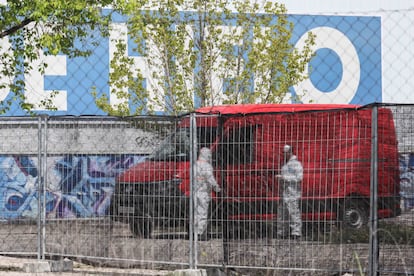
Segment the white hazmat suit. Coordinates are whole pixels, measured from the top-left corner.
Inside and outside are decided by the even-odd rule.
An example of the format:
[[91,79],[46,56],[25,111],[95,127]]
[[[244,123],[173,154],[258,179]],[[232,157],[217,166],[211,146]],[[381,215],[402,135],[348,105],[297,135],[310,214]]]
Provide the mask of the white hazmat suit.
[[301,213],[299,206],[299,200],[301,196],[301,184],[303,177],[303,168],[301,163],[293,153],[290,145],[285,145],[283,150],[285,157],[285,163],[282,167],[280,176],[278,174],[280,189],[280,195],[277,220],[278,224],[277,232],[278,236],[282,237],[288,235],[288,224],[290,227],[290,235],[293,237],[300,237],[302,228]]
[[211,200],[212,187],[216,192],[220,192],[221,190],[215,179],[211,162],[212,156],[210,148],[201,148],[198,159],[196,163],[195,187],[195,214],[194,218],[195,222],[195,233],[199,235],[205,234],[207,227],[207,220],[208,216],[209,204]]

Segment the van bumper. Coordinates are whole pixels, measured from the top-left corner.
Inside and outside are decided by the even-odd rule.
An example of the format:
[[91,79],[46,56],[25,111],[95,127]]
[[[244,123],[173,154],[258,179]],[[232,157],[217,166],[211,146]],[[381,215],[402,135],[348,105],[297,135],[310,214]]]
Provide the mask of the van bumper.
[[110,207],[110,216],[113,221],[129,222],[131,219],[135,219],[141,217],[150,217],[163,224],[170,221],[178,221],[183,220],[188,217],[188,198],[183,194],[179,188],[180,180],[175,180],[160,181],[148,183],[116,183],[114,195],[112,195]]

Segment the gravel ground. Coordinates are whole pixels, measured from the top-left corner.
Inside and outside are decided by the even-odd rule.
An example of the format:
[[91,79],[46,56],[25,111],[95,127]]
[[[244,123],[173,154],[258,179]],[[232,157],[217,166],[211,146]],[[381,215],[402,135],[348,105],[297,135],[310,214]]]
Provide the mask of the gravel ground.
[[[159,276],[166,275],[172,271],[157,270],[143,269],[132,269],[110,268],[97,267],[76,262],[73,262],[73,272],[53,272],[35,273],[35,275],[39,275],[51,276],[58,275],[62,276],[77,275],[120,275],[130,275],[153,276]],[[4,275],[11,276],[16,275],[16,276],[20,275],[25,276],[34,275],[34,273],[29,273],[25,272],[23,267],[25,263],[29,263],[36,262],[36,259],[23,258],[19,258],[6,256],[0,256],[0,275]]]
[[[37,275],[168,275],[172,270],[170,265],[160,265],[160,263],[175,263],[181,269],[188,267],[189,253],[188,240],[180,238],[170,239],[139,239],[132,237],[127,225],[118,225],[116,229],[110,229],[101,224],[97,225],[90,222],[81,223],[67,222],[69,223],[49,224],[46,245],[48,252],[65,255],[88,256],[99,256],[103,258],[99,261],[93,262],[85,262],[81,259],[74,259],[73,272],[46,273],[37,273]],[[278,275],[343,275],[349,272],[356,272],[360,264],[364,268],[368,267],[369,243],[346,243],[336,244],[323,240],[317,242],[309,240],[296,241],[272,239],[247,239],[241,241],[233,240],[228,245],[229,252],[228,260],[235,268],[231,275],[261,275],[265,276]],[[3,225],[0,229],[0,252],[36,252],[37,245],[36,234],[37,229],[35,225]],[[391,244],[380,244],[381,249],[379,259],[380,269],[385,268],[391,270],[389,275],[394,275],[393,270],[412,274],[414,270],[414,246]],[[223,241],[219,238],[214,238],[208,241],[202,241],[197,244],[197,251],[199,266],[223,263]],[[5,254],[0,259],[0,275],[34,275],[23,271],[23,264],[37,260],[10,256]],[[414,212],[409,212],[397,218],[389,219],[384,221],[397,225],[414,225]],[[237,267],[249,265],[264,268],[257,270],[242,269]],[[132,260],[147,261],[138,263],[131,265]]]

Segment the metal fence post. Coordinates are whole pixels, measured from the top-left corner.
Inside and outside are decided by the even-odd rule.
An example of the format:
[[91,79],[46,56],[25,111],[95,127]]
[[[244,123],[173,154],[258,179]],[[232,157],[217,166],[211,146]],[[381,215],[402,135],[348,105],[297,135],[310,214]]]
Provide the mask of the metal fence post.
[[38,116],[38,151],[37,153],[39,173],[37,180],[38,195],[37,208],[38,206],[37,227],[37,258],[40,259],[42,258],[42,244],[41,227],[42,223],[41,212],[42,205],[41,203],[40,196],[42,193],[42,182],[43,182],[41,178],[43,176],[41,175],[42,169],[42,132],[42,116]]
[[371,157],[370,198],[370,218],[369,227],[370,231],[369,246],[369,275],[373,276],[378,274],[378,262],[379,252],[377,232],[378,228],[378,106],[374,104],[372,111],[371,148]]
[[42,175],[42,180],[43,178],[42,185],[43,190],[42,197],[42,259],[45,259],[46,243],[46,203],[47,181],[48,178],[47,173],[47,169],[48,145],[47,141],[48,131],[48,116],[46,113],[44,116],[44,122],[43,143],[43,157],[42,159],[43,163],[42,170],[43,168]]
[[38,165],[39,169],[38,182],[38,229],[37,233],[38,237],[37,244],[38,242],[38,259],[45,259],[46,230],[45,226],[46,215],[46,190],[47,168],[47,119],[48,115],[40,115],[38,118]]
[[189,222],[189,232],[190,254],[190,269],[197,269],[197,242],[194,238],[194,197],[195,168],[197,157],[196,124],[195,115],[193,112],[190,116],[190,138],[191,142],[190,147],[190,199]]
[[45,153],[46,155],[45,134],[46,130],[45,123],[47,119],[46,116],[48,115],[40,115],[38,118],[38,145],[37,156],[38,160],[39,172],[37,179],[37,190],[38,194],[37,199],[37,208],[38,212],[37,219],[37,258],[44,260],[45,258],[45,194],[45,181],[46,177],[45,175],[46,167]]

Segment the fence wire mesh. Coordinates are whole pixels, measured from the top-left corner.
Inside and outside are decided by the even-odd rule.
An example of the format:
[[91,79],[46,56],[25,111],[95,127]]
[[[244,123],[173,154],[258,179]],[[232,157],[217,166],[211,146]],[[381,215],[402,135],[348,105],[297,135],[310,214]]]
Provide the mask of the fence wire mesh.
[[0,208],[1,230],[2,241],[1,246],[1,252],[8,253],[28,253],[37,254],[39,229],[38,226],[38,188],[37,181],[39,174],[38,166],[39,164],[38,152],[40,148],[39,129],[39,122],[38,118],[14,118],[7,120],[1,120],[0,136],[2,141],[0,150],[1,190]]
[[[124,118],[81,116],[0,117],[0,253],[5,254],[34,255],[41,257],[70,257],[94,260],[103,265],[158,267],[228,267],[238,269],[255,269],[254,275],[269,270],[303,273],[352,272],[414,274],[414,200],[413,81],[414,37],[409,28],[414,24],[414,8],[400,10],[384,10],[306,15],[293,14],[288,18],[296,25],[291,43],[297,43],[303,33],[313,30],[318,38],[316,56],[312,61],[309,81],[289,90],[293,97],[301,88],[309,92],[301,97],[304,102],[369,104],[375,102],[404,103],[367,106],[357,111],[353,109],[317,112],[251,114],[244,116],[195,114],[195,127],[191,123],[192,117],[147,116]],[[28,100],[42,99],[38,95],[54,90],[62,95],[51,100],[59,110],[46,112],[50,115],[104,114],[96,105],[90,92],[93,88],[103,93],[110,91],[109,77],[112,43],[120,37],[101,38],[92,56],[72,59],[63,55],[47,68],[44,75],[32,74],[22,78],[26,83]],[[301,225],[301,238],[279,237],[280,224],[291,221],[291,217],[278,221],[283,184],[278,178],[284,163],[282,150],[285,144],[291,145],[303,168],[299,202]],[[197,200],[196,157],[203,146],[211,149],[214,177],[222,191],[211,193],[211,200]],[[197,236],[200,217],[206,210],[198,210],[201,202],[208,206],[206,230]],[[373,129],[372,114],[375,107],[379,107],[377,127]],[[25,114],[13,105],[6,115],[16,116]],[[373,201],[378,209],[378,219],[373,224]],[[373,138],[377,139],[375,150],[379,159],[373,159]],[[377,177],[377,191],[371,189],[375,173]],[[130,48],[126,54],[141,62]]]
[[[308,31],[316,35],[315,56],[309,64],[309,79],[289,89],[288,99],[298,99],[304,102],[369,104],[375,102],[410,103],[414,102],[413,93],[414,85],[412,77],[414,70],[412,62],[414,58],[414,38],[410,28],[414,23],[414,7],[407,5],[407,9],[391,10],[383,9],[334,11],[327,13],[298,14],[293,12],[287,17],[294,25],[291,43],[297,46]],[[151,72],[145,72],[145,57],[137,55],[133,39],[127,35],[128,28],[125,19],[115,17],[113,24],[115,29],[109,32],[109,37],[101,37],[97,34],[88,47],[92,54],[88,57],[71,58],[67,56],[48,57],[49,64],[44,74],[33,72],[22,77],[27,89],[25,94],[29,102],[39,107],[36,111],[46,112],[51,115],[106,115],[97,105],[91,91],[96,91],[99,95],[106,95],[112,105],[119,104],[120,99],[109,93],[115,89],[115,84],[111,83],[109,77],[115,57],[114,52],[118,41],[126,46],[125,54],[142,72],[149,95],[157,94],[158,80],[151,78]],[[49,95],[53,90],[57,96],[50,98],[50,106],[55,106],[57,110],[43,110],[41,102],[45,95]],[[218,80],[211,84],[218,88],[213,98],[222,99],[226,85],[224,81]],[[17,116],[26,114],[16,105],[12,105],[6,116]],[[327,6],[319,1],[313,1],[316,6]],[[168,104],[159,102],[155,106],[162,107]],[[5,92],[3,100],[11,96]],[[198,102],[198,96],[194,96]]]
[[[222,110],[221,115],[196,114],[179,118],[162,116],[120,119],[108,117],[75,117],[1,118],[1,132],[3,144],[1,155],[1,233],[2,241],[0,251],[4,254],[37,255],[41,257],[89,259],[102,265],[156,267],[222,267],[247,270],[254,269],[255,273],[271,270],[316,274],[377,271],[383,273],[413,273],[414,209],[412,171],[413,162],[412,105],[386,105],[318,111],[253,112],[242,115],[228,114]],[[296,187],[299,197],[287,181],[280,180],[277,175],[283,174],[285,144],[290,145],[303,167],[303,178]],[[200,177],[194,152],[206,147],[211,150],[212,173],[221,191],[200,191],[200,186],[206,178]],[[378,215],[377,225],[372,225],[372,195],[377,203]],[[294,211],[294,199],[298,200],[300,225]],[[375,173],[377,177],[376,196],[371,189]],[[375,120],[374,108],[378,108],[377,129],[373,128]],[[377,237],[378,245],[370,252],[373,237]],[[299,226],[301,237],[290,237]],[[373,140],[378,158],[372,159]],[[288,211],[289,216],[278,215]],[[278,235],[281,229],[289,231]],[[203,218],[207,221],[204,229]]]

